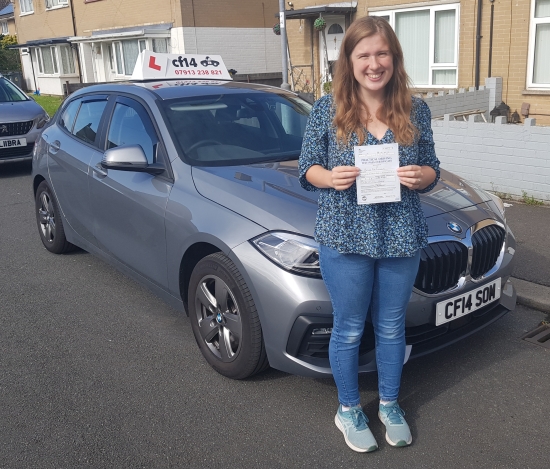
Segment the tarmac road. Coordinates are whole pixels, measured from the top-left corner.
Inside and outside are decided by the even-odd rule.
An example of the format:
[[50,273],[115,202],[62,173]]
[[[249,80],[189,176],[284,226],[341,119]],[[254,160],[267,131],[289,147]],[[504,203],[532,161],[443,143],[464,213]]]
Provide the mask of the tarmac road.
[[232,381],[219,376],[202,360],[187,319],[140,286],[103,262],[82,251],[62,256],[51,255],[41,246],[35,222],[29,168],[24,165],[2,165],[0,175],[0,469],[31,468],[337,468],[548,468],[550,432],[550,350],[525,342],[519,338],[549,316],[538,311],[521,306],[485,330],[435,354],[412,361],[405,367],[401,397],[415,439],[411,448],[395,449],[385,443],[381,426],[376,417],[376,374],[361,376],[361,398],[381,449],[373,454],[358,454],[348,449],[333,422],[337,394],[332,380],[306,379],[271,370],[247,381]]

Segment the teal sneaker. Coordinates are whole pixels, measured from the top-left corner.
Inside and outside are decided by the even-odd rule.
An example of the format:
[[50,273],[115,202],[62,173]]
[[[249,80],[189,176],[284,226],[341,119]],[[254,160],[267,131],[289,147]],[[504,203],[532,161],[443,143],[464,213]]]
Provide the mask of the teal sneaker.
[[368,419],[364,413],[360,405],[353,407],[347,411],[343,411],[340,404],[335,419],[335,423],[338,428],[344,435],[346,443],[352,450],[359,452],[370,452],[375,450],[379,447],[371,431],[368,426]]
[[404,418],[405,412],[400,407],[396,401],[392,401],[385,405],[380,404],[378,416],[386,428],[386,441],[391,445],[397,447],[409,446],[412,442],[412,436],[408,425]]

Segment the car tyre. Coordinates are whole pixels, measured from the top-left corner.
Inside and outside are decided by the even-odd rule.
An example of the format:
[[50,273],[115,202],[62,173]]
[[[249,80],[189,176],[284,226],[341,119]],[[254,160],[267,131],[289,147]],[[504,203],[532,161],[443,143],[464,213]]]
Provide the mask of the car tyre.
[[42,181],[42,183],[38,186],[35,199],[35,210],[39,234],[42,242],[46,249],[51,252],[57,254],[67,253],[76,247],[68,242],[65,236],[61,213],[55,196],[46,181]]
[[211,366],[222,375],[234,379],[245,379],[269,367],[265,349],[259,317],[251,294],[242,276],[232,261],[222,253],[215,253],[204,258],[197,263],[191,275],[188,293],[188,309],[194,336],[204,357]]

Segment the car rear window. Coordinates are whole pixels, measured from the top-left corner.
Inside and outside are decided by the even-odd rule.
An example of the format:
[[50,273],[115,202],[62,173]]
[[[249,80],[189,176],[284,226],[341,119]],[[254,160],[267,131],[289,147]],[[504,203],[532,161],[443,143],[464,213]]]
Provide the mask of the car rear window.
[[193,164],[203,166],[233,165],[297,159],[300,153],[303,135],[311,105],[299,98],[288,95],[262,92],[234,93],[168,100],[164,104],[168,122],[185,157]]

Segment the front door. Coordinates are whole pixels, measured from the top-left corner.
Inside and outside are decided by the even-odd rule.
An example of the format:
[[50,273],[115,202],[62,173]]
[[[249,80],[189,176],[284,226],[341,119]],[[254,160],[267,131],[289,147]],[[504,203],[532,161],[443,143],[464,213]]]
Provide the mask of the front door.
[[[326,23],[326,27],[324,31],[319,33],[320,54],[321,74],[321,84],[332,81],[333,72],[332,67],[335,61],[337,60],[340,48],[345,32],[345,18],[340,16],[338,17],[325,17]],[[326,48],[325,45],[325,37],[326,39]]]

